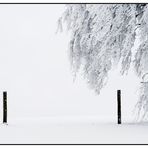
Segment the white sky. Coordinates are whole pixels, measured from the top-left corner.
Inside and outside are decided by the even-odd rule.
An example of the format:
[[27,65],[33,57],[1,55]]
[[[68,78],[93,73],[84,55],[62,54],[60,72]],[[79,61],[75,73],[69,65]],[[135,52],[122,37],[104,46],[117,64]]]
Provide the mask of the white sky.
[[116,93],[117,89],[121,89],[123,94],[122,101],[123,120],[126,120],[127,116],[131,117],[131,112],[137,99],[135,93],[138,89],[137,84],[137,80],[131,71],[129,76],[124,78],[118,76],[116,70],[111,74],[108,85],[103,89],[100,96],[96,95],[93,91],[89,89],[84,80],[79,77],[75,83],[73,83],[73,79],[68,58],[68,48],[69,34],[63,32],[63,33],[55,34],[57,27],[57,21],[64,10],[64,5],[0,5],[0,81],[1,101],[2,99],[2,91],[5,90],[8,92],[8,117],[25,117],[32,116],[30,117],[49,116],[98,116],[98,118],[107,118],[116,121]]

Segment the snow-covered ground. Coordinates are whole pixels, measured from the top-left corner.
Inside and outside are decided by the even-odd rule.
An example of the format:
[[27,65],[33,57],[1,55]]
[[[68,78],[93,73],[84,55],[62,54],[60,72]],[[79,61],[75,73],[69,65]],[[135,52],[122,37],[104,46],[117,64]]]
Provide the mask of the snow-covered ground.
[[148,135],[148,124],[144,124],[125,123],[121,125],[118,125],[115,123],[107,121],[106,122],[100,121],[95,117],[51,117],[49,118],[43,117],[35,119],[31,118],[16,119],[10,120],[8,125],[0,125],[0,144],[141,144],[148,143],[147,139]]
[[[136,94],[138,81],[131,71],[127,77],[121,77],[117,75],[116,71],[111,72],[108,84],[102,91],[100,95],[96,95],[93,91],[88,88],[84,80],[79,75],[74,84],[68,57],[68,48],[69,34],[65,33],[55,34],[57,25],[57,21],[64,9],[64,5],[0,5],[0,123],[2,123],[2,91],[8,91],[8,125],[0,124],[0,144],[14,143],[17,144],[22,143],[41,144],[63,144],[79,144],[120,143],[147,143],[148,131],[148,124],[144,123],[140,124],[133,122],[133,116],[132,111],[137,100],[137,96]],[[116,124],[117,112],[116,114],[117,104],[116,92],[118,88],[122,90],[122,119],[125,124],[119,125]]]

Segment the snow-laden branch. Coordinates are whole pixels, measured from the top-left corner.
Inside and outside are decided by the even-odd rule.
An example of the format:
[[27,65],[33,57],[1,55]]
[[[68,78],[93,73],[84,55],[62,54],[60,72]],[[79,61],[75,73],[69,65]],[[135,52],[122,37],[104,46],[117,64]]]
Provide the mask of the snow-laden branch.
[[[101,89],[106,84],[109,71],[115,66],[121,63],[121,74],[127,73],[129,69],[132,62],[133,51],[132,51],[136,38],[138,27],[138,34],[140,37],[140,45],[137,49],[135,56],[134,65],[136,73],[140,78],[148,69],[148,29],[148,9],[146,4],[73,4],[69,4],[66,8],[62,21],[67,23],[67,30],[71,30],[70,52],[71,62],[74,72],[77,73],[81,66],[83,67],[84,75],[89,85],[99,94]],[[145,96],[144,100],[148,100],[148,95],[144,89],[142,92]],[[143,104],[144,102],[140,96],[140,100]],[[144,111],[148,112],[147,110]]]

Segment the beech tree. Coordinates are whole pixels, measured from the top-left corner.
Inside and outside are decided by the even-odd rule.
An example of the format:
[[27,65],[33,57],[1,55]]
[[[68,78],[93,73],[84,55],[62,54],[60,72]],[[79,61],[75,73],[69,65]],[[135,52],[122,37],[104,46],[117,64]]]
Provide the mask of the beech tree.
[[[139,78],[145,79],[146,75],[148,72],[148,4],[67,4],[66,9],[63,16],[59,20],[60,26],[64,21],[67,25],[67,29],[71,31],[71,37],[69,45],[71,65],[75,74],[79,71],[80,67],[82,67],[84,72],[84,76],[86,80],[89,85],[93,89],[99,94],[102,87],[106,85],[109,71],[117,65],[121,64],[121,74],[127,74],[130,68],[131,64],[133,64],[136,73]],[[148,82],[144,82],[140,84],[139,83],[141,92],[137,105],[139,114],[143,114],[143,118],[147,116],[148,110]],[[136,51],[132,51],[136,40],[138,40],[138,46],[136,47]]]

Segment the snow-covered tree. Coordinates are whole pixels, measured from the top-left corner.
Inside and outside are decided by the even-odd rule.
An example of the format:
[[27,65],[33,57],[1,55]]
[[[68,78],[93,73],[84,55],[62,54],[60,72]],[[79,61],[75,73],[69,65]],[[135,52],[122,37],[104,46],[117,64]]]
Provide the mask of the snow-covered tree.
[[137,5],[137,13],[140,15],[137,17],[137,21],[139,25],[139,31],[138,35],[140,39],[139,40],[140,44],[138,48],[137,46],[137,49],[135,57],[134,65],[137,75],[142,78],[143,82],[140,85],[140,93],[139,100],[137,104],[139,110],[138,112],[139,116],[141,114],[143,119],[145,116],[147,119],[148,115],[148,5],[144,4],[145,5]]
[[[148,4],[68,4],[64,13],[63,17],[61,17],[59,22],[66,22],[68,30],[71,30],[70,51],[71,62],[74,72],[77,73],[81,66],[84,72],[84,76],[91,87],[99,94],[102,87],[106,84],[109,71],[113,68],[119,64],[121,64],[121,74],[127,73],[131,65],[133,63],[137,76],[141,78],[148,72]],[[148,111],[148,83],[142,83],[141,90],[141,95],[137,105],[139,110],[144,110],[144,116]],[[136,50],[136,54],[133,54],[132,50],[137,36],[139,37],[139,46]],[[132,61],[132,56],[135,56],[134,60]]]

